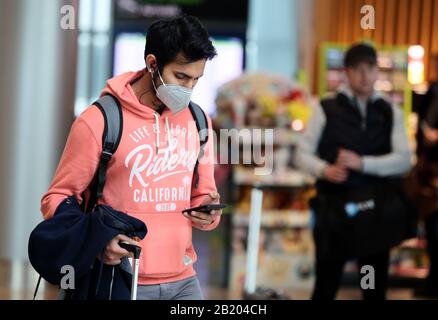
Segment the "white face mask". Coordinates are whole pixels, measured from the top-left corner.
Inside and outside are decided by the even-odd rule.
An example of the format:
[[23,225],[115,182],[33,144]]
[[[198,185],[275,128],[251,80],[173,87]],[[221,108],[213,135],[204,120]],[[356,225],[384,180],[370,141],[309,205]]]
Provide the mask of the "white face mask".
[[[173,114],[175,114],[181,111],[189,105],[191,98],[192,90],[182,86],[171,84],[165,84],[158,69],[157,71],[160,79],[162,83],[157,89],[154,82],[152,79],[152,83],[156,92],[157,97],[170,109]],[[152,76],[152,71],[150,71],[150,72]]]

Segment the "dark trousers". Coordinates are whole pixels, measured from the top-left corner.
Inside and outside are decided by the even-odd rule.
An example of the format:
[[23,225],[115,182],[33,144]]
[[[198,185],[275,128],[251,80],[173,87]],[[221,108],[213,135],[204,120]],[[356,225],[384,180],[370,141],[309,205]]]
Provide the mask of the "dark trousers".
[[429,216],[425,221],[425,226],[427,245],[427,250],[429,257],[430,263],[430,267],[428,276],[426,279],[426,288],[434,291],[438,292],[438,212]]
[[[332,300],[336,298],[336,294],[339,288],[344,269],[347,259],[342,257],[331,258],[323,261],[316,261],[316,280],[312,297],[312,300]],[[375,282],[375,289],[362,289],[363,300],[384,300],[386,297],[386,291],[388,274],[389,258],[389,251],[386,251],[363,258],[357,260],[359,275],[359,280],[367,274],[360,274],[361,266],[369,265],[374,268]],[[337,248],[333,248],[334,255]]]

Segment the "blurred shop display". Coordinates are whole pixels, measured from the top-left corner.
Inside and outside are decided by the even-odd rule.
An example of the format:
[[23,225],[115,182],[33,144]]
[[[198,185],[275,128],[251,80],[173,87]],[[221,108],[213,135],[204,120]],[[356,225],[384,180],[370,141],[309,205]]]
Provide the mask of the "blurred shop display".
[[[278,184],[274,186],[265,185],[261,187],[263,194],[263,201],[261,217],[256,282],[258,287],[267,287],[275,289],[310,289],[313,282],[313,242],[310,228],[310,215],[307,201],[313,194],[312,186],[305,186],[293,188],[286,185]],[[236,210],[233,214],[233,229],[230,283],[232,291],[242,292],[245,281],[248,241],[249,209],[247,204],[251,201],[250,196],[252,187],[237,185],[236,188],[239,195]],[[277,201],[283,202],[280,208],[276,205]]]
[[282,77],[266,73],[245,73],[240,77],[225,84],[219,88],[216,100],[217,108],[217,113],[216,122],[224,122],[217,125],[221,127],[250,128],[278,128],[288,129],[284,131],[276,131],[277,137],[286,142],[292,137],[287,137],[289,129],[296,131],[302,131],[310,115],[310,105],[315,102],[309,94],[300,86],[295,82]]
[[[389,270],[389,281],[391,286],[417,286],[428,274],[429,259],[426,252],[426,241],[422,235],[419,238],[409,239],[405,241],[391,251]],[[350,274],[354,279],[358,272],[356,264],[350,262],[346,264],[345,271],[348,277]],[[356,285],[356,280],[353,280],[352,285]]]
[[[243,293],[245,285],[248,237],[248,228],[250,221],[250,211],[252,189],[256,186],[263,192],[262,210],[260,218],[260,230],[257,269],[257,290],[250,295],[244,293],[245,297],[255,297],[278,293],[277,299],[282,295],[277,290],[299,288],[310,288],[312,284],[313,262],[313,244],[309,227],[310,214],[307,202],[314,193],[314,179],[293,168],[291,161],[299,133],[304,129],[311,112],[311,106],[315,101],[297,82],[266,73],[245,73],[240,77],[229,82],[220,87],[216,98],[217,114],[213,120],[216,128],[236,128],[251,133],[247,135],[242,134],[236,143],[239,147],[239,155],[244,158],[246,153],[260,146],[265,153],[265,160],[269,158],[266,153],[271,153],[273,171],[269,174],[258,176],[255,172],[256,164],[239,161],[239,165],[234,165],[232,179],[235,196],[232,217],[231,264],[229,278],[230,291]],[[251,134],[258,129],[273,129],[273,145],[261,137]]]

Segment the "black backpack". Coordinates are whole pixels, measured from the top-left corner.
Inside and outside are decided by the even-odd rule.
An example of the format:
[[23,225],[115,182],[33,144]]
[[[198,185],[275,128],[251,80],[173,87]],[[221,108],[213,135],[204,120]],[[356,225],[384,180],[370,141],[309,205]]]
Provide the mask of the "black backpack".
[[[123,117],[120,103],[116,97],[110,94],[101,97],[93,103],[102,112],[104,119],[104,129],[102,137],[102,151],[97,171],[90,185],[90,195],[88,201],[82,202],[84,212],[91,212],[97,201],[102,195],[105,183],[107,167],[112,157],[118,148],[121,138],[123,127]],[[189,108],[196,124],[200,141],[200,149],[194,169],[194,179],[193,184],[195,188],[198,188],[199,180],[198,168],[199,160],[204,154],[204,149],[208,139],[208,124],[206,115],[200,106],[190,101]],[[85,193],[82,198],[85,199]]]

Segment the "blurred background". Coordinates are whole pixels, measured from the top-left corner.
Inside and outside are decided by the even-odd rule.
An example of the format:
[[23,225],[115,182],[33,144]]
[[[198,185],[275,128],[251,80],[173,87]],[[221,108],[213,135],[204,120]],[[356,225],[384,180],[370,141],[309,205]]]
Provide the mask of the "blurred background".
[[[0,149],[0,299],[31,299],[38,277],[27,260],[27,243],[30,232],[41,221],[40,200],[50,184],[73,119],[97,98],[107,79],[122,72],[143,69],[143,54],[148,26],[156,19],[188,13],[197,16],[208,29],[219,55],[207,64],[204,76],[195,89],[193,99],[213,118],[215,128],[275,128],[274,173],[268,176],[254,176],[252,165],[216,165],[217,185],[225,203],[230,204],[218,229],[207,233],[194,231],[194,244],[199,257],[196,267],[206,299],[241,299],[246,275],[247,239],[252,186],[256,183],[264,183],[256,285],[283,291],[293,299],[309,299],[314,279],[313,252],[307,200],[314,195],[314,180],[294,167],[291,161],[298,135],[305,127],[313,104],[320,98],[332,94],[345,79],[342,69],[343,55],[348,46],[359,41],[368,41],[378,49],[379,79],[375,85],[403,110],[412,150],[416,151],[416,136],[424,95],[429,86],[438,76],[433,57],[438,54],[438,0],[159,0],[0,0]],[[391,252],[389,299],[413,299],[412,291],[427,274],[429,262],[425,251],[426,245],[420,220],[418,237],[405,242]],[[338,299],[360,299],[354,266],[347,266]],[[374,29],[363,29],[361,7],[371,5],[375,14]],[[38,298],[55,299],[56,289],[44,282]],[[242,145],[264,142],[242,140]]]

